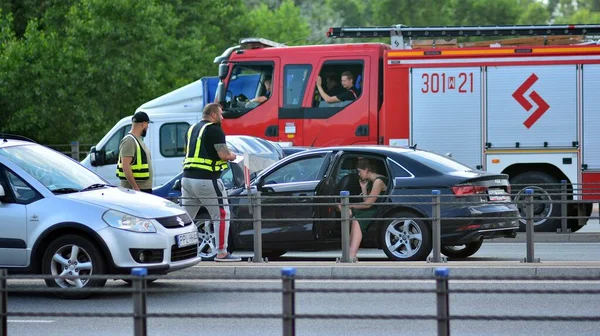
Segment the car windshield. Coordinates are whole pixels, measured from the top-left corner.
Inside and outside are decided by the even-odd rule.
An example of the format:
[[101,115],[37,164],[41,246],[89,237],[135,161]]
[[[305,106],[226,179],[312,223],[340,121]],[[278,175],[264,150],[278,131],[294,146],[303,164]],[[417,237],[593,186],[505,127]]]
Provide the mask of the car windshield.
[[437,154],[431,152],[423,151],[408,151],[403,154],[437,171],[444,173],[448,173],[458,171],[469,171],[473,170],[472,168],[454,160],[448,157]]
[[104,185],[106,182],[94,173],[62,154],[46,147],[32,144],[6,147],[0,149],[0,155],[8,159],[13,162],[53,192],[59,193],[76,192],[88,188],[100,185]]

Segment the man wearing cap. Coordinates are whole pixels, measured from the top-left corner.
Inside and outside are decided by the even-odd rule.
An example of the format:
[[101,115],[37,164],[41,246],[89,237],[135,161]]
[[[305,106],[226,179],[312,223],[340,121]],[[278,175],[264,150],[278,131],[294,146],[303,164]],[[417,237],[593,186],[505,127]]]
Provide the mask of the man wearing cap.
[[150,121],[149,117],[145,112],[139,111],[134,114],[132,118],[132,127],[129,133],[121,140],[119,148],[119,156],[116,175],[121,179],[121,187],[145,192],[152,193],[152,171],[150,151],[144,143],[142,138],[146,136]]

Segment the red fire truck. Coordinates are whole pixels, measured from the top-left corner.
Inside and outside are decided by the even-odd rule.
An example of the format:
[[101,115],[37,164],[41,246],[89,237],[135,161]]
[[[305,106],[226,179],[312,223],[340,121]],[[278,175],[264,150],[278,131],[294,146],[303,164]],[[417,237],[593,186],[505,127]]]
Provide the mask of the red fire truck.
[[[536,231],[555,231],[561,227],[561,220],[548,218],[561,216],[560,191],[560,181],[568,181],[571,200],[585,200],[567,205],[570,216],[591,216],[592,201],[600,199],[593,184],[600,181],[600,104],[594,101],[600,94],[600,45],[588,36],[600,33],[600,25],[489,26],[481,27],[408,27],[400,25],[391,27],[359,27],[331,28],[327,34],[332,38],[391,38],[391,43],[357,43],[297,46],[287,46],[260,38],[247,38],[215,58],[221,79],[215,99],[224,106],[224,128],[228,134],[246,134],[296,146],[358,145],[373,144],[412,146],[448,155],[475,168],[509,174],[515,197],[521,197],[524,187],[532,187],[537,200],[548,200],[535,206]],[[355,100],[329,103],[323,100],[315,85],[320,75],[325,91],[329,77],[338,78],[346,71],[350,72],[358,92]],[[253,88],[244,88],[244,93],[253,92],[256,97],[246,97],[234,83],[245,76],[257,76],[261,79]],[[568,219],[568,229],[576,232],[586,220]],[[458,43],[460,37],[487,37],[494,40]],[[519,38],[497,39],[501,36],[522,36]]]

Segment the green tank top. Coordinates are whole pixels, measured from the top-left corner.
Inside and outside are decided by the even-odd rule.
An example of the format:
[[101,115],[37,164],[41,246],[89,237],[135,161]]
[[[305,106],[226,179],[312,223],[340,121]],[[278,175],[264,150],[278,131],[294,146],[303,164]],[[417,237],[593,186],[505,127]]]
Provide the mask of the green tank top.
[[[376,203],[382,203],[386,201],[387,196],[385,193],[388,191],[382,191],[379,197],[377,198]],[[372,190],[374,182],[369,181],[367,185],[367,194],[370,194]],[[383,176],[381,176],[376,179],[381,179],[387,187],[388,185],[388,178]],[[378,204],[374,205],[377,206]]]

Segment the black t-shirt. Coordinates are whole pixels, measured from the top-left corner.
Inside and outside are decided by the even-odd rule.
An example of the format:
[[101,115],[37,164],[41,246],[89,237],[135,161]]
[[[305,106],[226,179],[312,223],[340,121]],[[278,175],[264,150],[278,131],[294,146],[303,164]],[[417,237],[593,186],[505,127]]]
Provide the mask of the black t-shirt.
[[358,97],[359,92],[357,88],[354,86],[351,87],[351,88],[336,96],[340,101],[352,101],[357,99]]
[[[208,153],[207,158],[211,159],[214,161],[221,160],[214,146],[216,144],[226,144],[225,135],[220,125],[211,124],[205,128],[201,143],[201,147],[205,149]],[[185,169],[182,176],[186,177],[200,179],[216,179],[220,178],[222,171],[213,172],[203,169]],[[198,125],[194,127],[201,127]],[[191,140],[195,142],[195,139]]]
[[346,92],[346,88],[345,90],[342,86],[335,86],[335,87],[329,90],[327,90],[327,94],[330,96],[336,96],[340,95],[345,92]]

